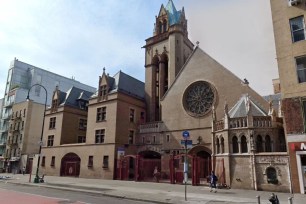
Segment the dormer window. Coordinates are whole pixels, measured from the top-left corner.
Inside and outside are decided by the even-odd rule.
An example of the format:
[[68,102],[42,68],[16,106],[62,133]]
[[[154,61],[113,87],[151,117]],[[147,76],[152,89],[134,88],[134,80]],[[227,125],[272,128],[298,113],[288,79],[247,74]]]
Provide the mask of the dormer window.
[[102,85],[100,88],[100,97],[103,99],[101,100],[106,100],[107,92],[107,85]]
[[83,110],[88,110],[88,106],[87,108],[88,103],[84,100],[79,100],[79,108]]
[[58,105],[58,99],[53,99],[52,101],[52,105],[51,109],[54,110],[56,110]]

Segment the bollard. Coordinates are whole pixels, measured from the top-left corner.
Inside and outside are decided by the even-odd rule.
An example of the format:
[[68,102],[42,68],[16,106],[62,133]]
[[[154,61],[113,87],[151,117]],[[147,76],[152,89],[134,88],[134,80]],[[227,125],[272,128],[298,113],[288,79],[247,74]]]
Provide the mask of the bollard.
[[258,196],[260,195],[256,196],[258,201],[257,200],[258,204],[260,204],[260,196]]
[[293,198],[294,197],[289,197],[288,200],[288,204],[293,204],[292,200]]

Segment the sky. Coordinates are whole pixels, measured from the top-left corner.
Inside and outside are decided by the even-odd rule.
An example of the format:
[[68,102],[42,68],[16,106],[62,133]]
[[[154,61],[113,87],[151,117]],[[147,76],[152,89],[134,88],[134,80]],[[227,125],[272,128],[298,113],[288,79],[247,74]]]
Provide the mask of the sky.
[[[146,39],[152,36],[154,27],[155,17],[158,13],[162,4],[166,5],[169,0],[48,0],[0,0],[0,98],[4,97],[5,84],[10,63],[15,57],[19,60],[32,65],[84,83],[96,88],[104,66],[107,72],[112,76],[120,70],[144,82],[145,76],[144,59],[145,53],[143,47]],[[188,24],[189,39],[195,44],[199,41],[199,47],[241,79],[245,78],[250,82],[249,86],[262,95],[268,95],[273,94],[272,79],[278,78],[278,74],[271,13],[269,0],[220,0],[216,1],[208,0],[173,0],[177,10],[184,8]]]

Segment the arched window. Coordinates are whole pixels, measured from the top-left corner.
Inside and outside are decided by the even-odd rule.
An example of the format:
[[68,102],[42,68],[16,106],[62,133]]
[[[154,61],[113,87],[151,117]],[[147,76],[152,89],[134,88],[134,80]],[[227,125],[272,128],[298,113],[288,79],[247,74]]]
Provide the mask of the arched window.
[[266,169],[267,181],[268,183],[277,184],[278,182],[276,169],[273,167],[269,167]]
[[245,136],[243,135],[241,138],[241,152],[243,153],[247,153],[248,151],[247,141]]
[[272,151],[271,144],[271,139],[269,135],[266,135],[265,138],[265,151],[267,152],[271,152]]
[[279,151],[281,152],[285,152],[287,151],[286,144],[285,136],[283,128],[279,133],[278,142],[279,140]]
[[160,35],[163,31],[162,28],[163,30],[163,26],[162,22],[159,22],[159,31]]
[[238,140],[236,136],[235,135],[232,139],[232,145],[233,151],[232,149],[233,153],[239,153]]
[[262,143],[262,138],[259,134],[256,139],[256,148],[257,152],[263,152],[263,147],[262,145],[263,141]]
[[224,139],[225,138],[221,137],[221,153],[224,153]]
[[219,138],[216,138],[216,149],[218,155],[220,152],[220,147]]
[[168,21],[164,20],[163,25],[163,32],[166,32],[167,30],[167,22]]

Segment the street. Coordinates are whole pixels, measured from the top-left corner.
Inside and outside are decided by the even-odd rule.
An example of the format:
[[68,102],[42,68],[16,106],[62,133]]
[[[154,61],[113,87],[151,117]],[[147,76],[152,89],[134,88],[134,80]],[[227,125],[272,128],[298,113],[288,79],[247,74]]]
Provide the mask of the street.
[[84,203],[93,204],[110,204],[108,203],[117,204],[141,204],[147,202],[142,202],[131,200],[122,199],[106,196],[89,193],[71,191],[67,190],[60,190],[48,188],[44,188],[32,186],[18,185],[0,182],[0,203],[3,204],[21,204],[19,203],[26,204],[58,204],[56,203],[65,204],[86,204]]

